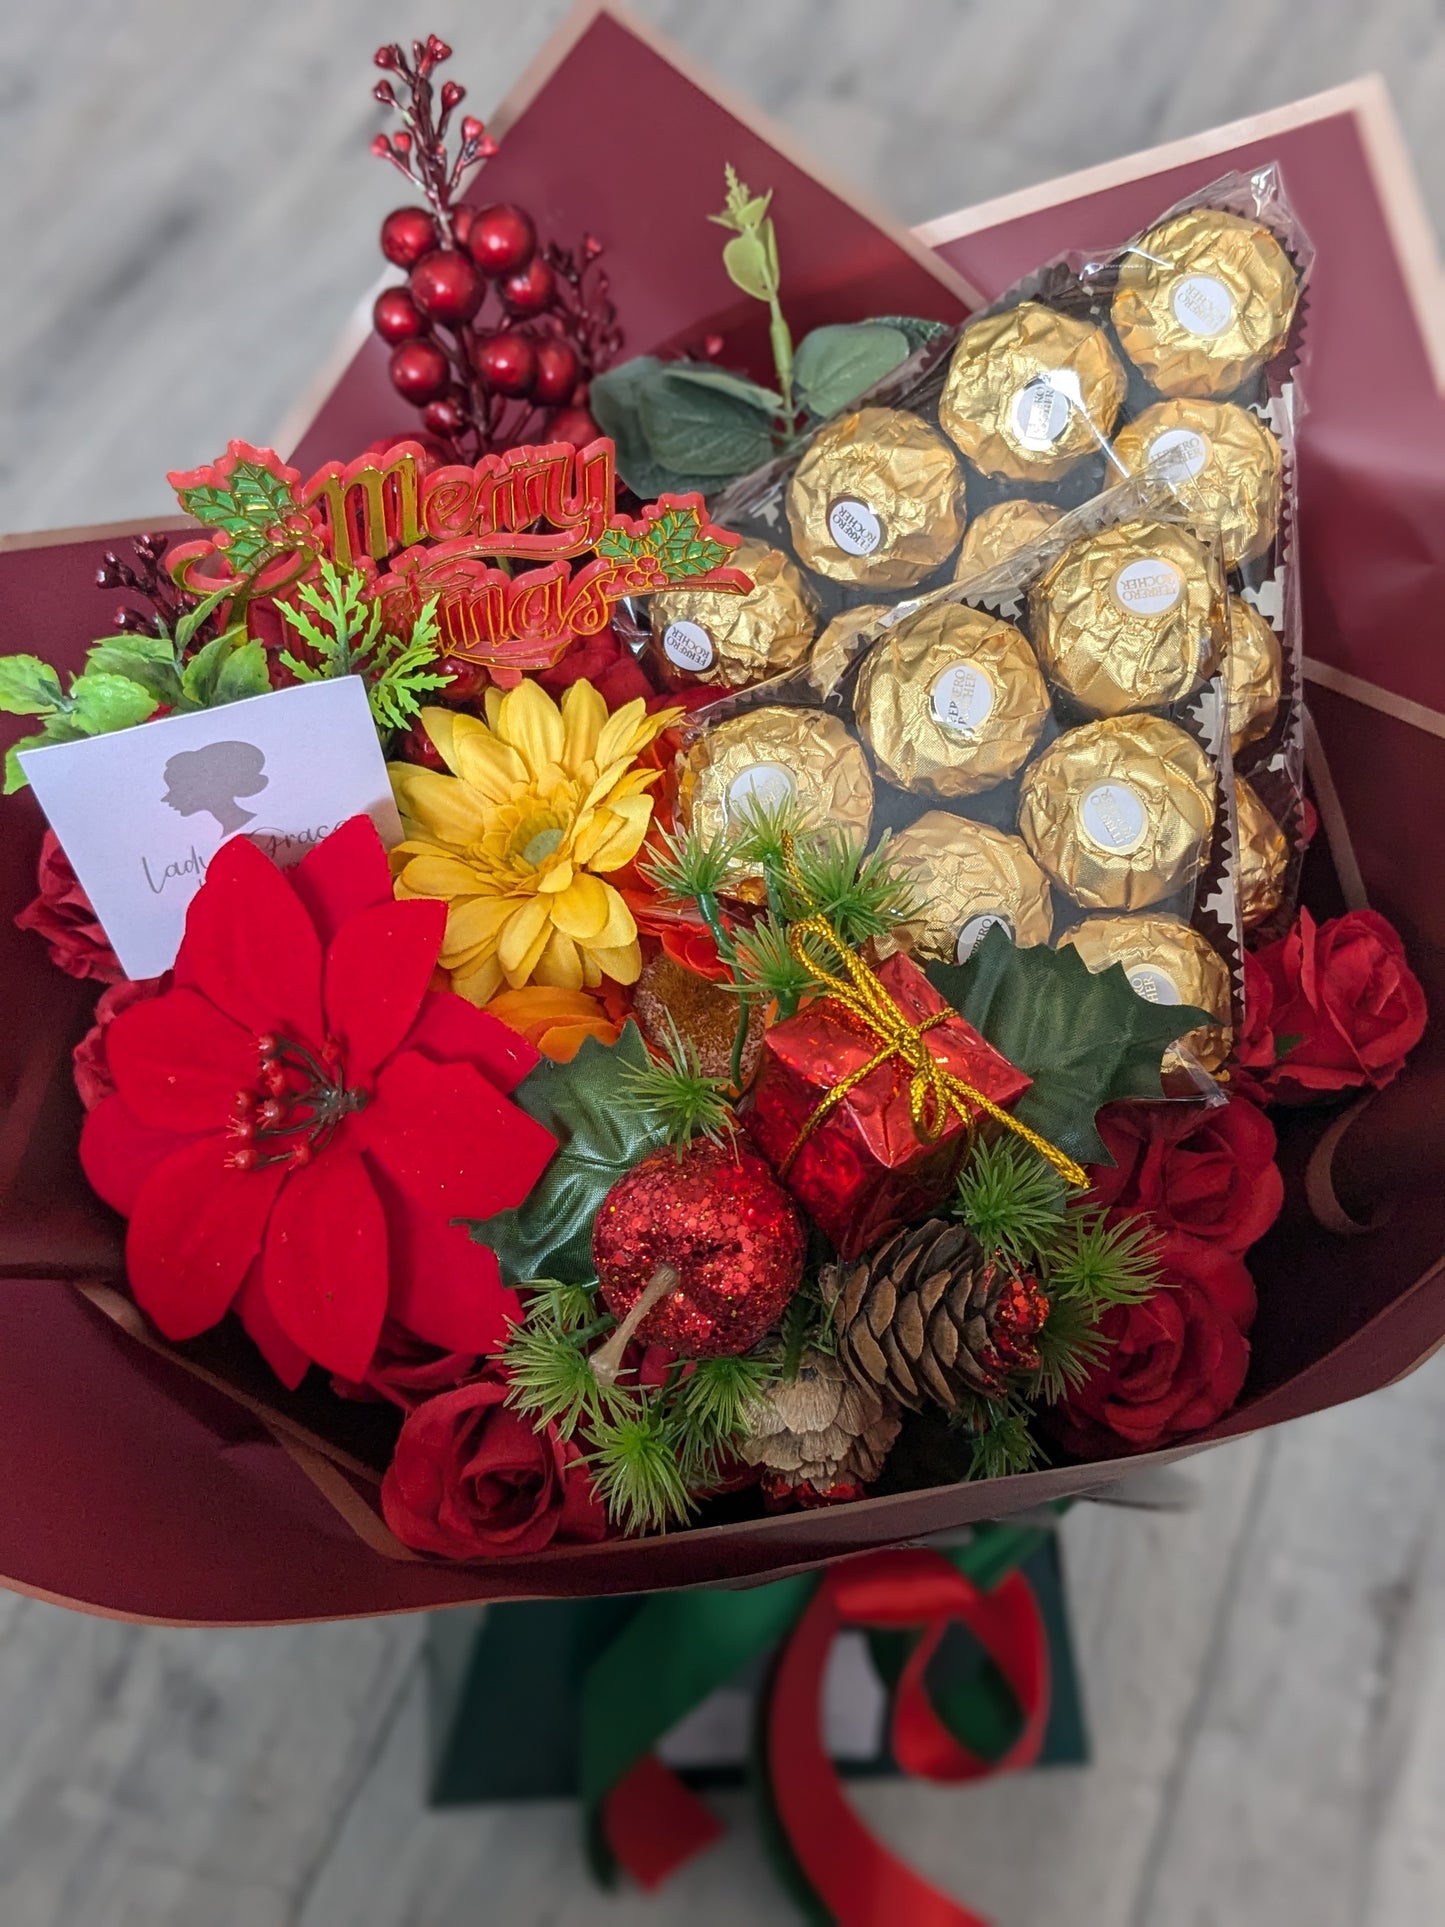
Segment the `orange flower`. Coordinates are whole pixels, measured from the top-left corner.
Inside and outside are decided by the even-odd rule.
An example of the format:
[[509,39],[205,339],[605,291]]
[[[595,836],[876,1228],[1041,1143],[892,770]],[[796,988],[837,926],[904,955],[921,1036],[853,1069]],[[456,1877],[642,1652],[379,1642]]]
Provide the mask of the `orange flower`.
[[485,1007],[488,1013],[521,1034],[544,1056],[560,1062],[571,1061],[587,1036],[594,1036],[606,1046],[617,1043],[621,1027],[610,1019],[600,999],[586,991],[536,984],[497,993]]

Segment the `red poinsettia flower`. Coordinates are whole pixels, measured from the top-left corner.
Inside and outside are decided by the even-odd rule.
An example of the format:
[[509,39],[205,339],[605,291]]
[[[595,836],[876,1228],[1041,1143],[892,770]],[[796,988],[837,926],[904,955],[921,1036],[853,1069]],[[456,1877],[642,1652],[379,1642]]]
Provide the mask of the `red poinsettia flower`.
[[105,1039],[114,1092],[88,1113],[80,1151],[87,1175],[101,1197],[129,1218],[126,1261],[135,1298],[167,1337],[186,1340],[215,1325],[233,1305],[279,1378],[294,1387],[311,1361],[354,1381],[367,1373],[386,1316],[445,1351],[494,1352],[519,1311],[492,1254],[452,1221],[485,1217],[521,1202],[556,1147],[552,1136],[505,1097],[538,1059],[523,1038],[454,995],[429,990],[445,926],[445,904],[393,899],[387,858],[371,821],[359,816],[341,827],[287,873],[242,838],[222,846],[192,902],[170,991],[115,1016]]

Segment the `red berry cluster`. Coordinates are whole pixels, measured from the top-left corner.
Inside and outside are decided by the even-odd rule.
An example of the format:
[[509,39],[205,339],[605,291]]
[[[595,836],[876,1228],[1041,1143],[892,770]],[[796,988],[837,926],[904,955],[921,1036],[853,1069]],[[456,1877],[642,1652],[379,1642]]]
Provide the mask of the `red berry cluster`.
[[381,224],[381,246],[386,259],[408,272],[405,284],[382,290],[372,311],[375,330],[391,347],[390,374],[397,391],[421,410],[424,426],[455,459],[542,438],[584,442],[597,432],[585,405],[587,381],[614,358],[621,342],[605,276],[596,267],[601,245],[589,235],[576,253],[540,241],[528,212],[509,203],[480,208],[453,202],[462,179],[497,150],[480,120],[462,119],[458,152],[449,158],[445,135],[465,90],[450,80],[440,89],[438,113],[430,75],[452,50],[434,36],[413,44],[409,62],[398,44],[378,48],[374,61],[403,82],[408,96],[403,102],[389,78],[375,85],[374,97],[397,110],[404,125],[396,134],[378,134],[372,147],[421,189],[428,205],[397,208]]

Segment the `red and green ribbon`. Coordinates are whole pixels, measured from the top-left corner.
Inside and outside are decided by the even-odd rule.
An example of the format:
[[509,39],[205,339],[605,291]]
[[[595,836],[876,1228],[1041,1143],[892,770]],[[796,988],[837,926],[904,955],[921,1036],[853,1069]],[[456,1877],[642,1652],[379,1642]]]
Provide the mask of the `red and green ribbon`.
[[[778,1655],[762,1697],[752,1770],[762,1828],[782,1880],[808,1920],[845,1927],[983,1927],[979,1916],[930,1885],[872,1836],[849,1802],[822,1739],[823,1685],[833,1640],[846,1627],[866,1630],[894,1683],[890,1724],[892,1755],[902,1771],[958,1783],[1028,1766],[1039,1758],[1050,1708],[1049,1642],[1036,1597],[1019,1568],[1046,1538],[1047,1528],[1004,1524],[978,1528],[966,1545],[944,1551],[910,1548],[865,1554],[814,1572],[743,1591],[663,1594],[649,1599],[591,1668],[583,1689],[581,1779],[593,1868],[610,1884],[620,1867],[652,1889],[722,1832],[711,1810],[655,1756],[654,1747],[671,1727],[751,1661],[775,1649]],[[984,1747],[957,1701],[930,1691],[929,1664],[954,1625],[970,1633],[992,1662],[1016,1710],[1007,1728]]]

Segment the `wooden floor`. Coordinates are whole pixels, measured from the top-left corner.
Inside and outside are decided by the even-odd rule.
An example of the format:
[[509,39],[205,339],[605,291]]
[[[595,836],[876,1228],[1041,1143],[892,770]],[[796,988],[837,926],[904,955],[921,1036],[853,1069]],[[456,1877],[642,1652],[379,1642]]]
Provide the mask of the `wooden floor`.
[[[1221,1450],[1191,1467],[1198,1505],[1173,1516],[1081,1507],[1064,1526],[1096,1763],[962,1793],[891,1784],[860,1796],[871,1817],[919,1865],[1009,1927],[1434,1927],[1445,1904],[1445,1357],[1375,1400]],[[563,11],[558,1],[260,0],[227,8],[177,0],[11,0],[0,37],[0,239],[8,272],[0,309],[0,528],[144,515],[166,506],[162,471],[211,456],[232,434],[267,440],[375,268],[374,225],[396,194],[367,153],[371,45],[434,27],[453,41],[475,105],[493,100]],[[600,1900],[586,1885],[571,1813],[560,1807],[427,1816],[421,1809],[420,1625],[388,1622],[243,1633],[193,1633],[112,1625],[0,1596],[0,1927],[556,1927],[787,1922],[745,1821],[658,1902]],[[1436,0],[1089,0],[643,0],[642,11],[900,213],[915,219],[1380,67],[1391,81],[1437,221],[1445,219],[1445,47]],[[0,648],[25,647],[0,610]]]

